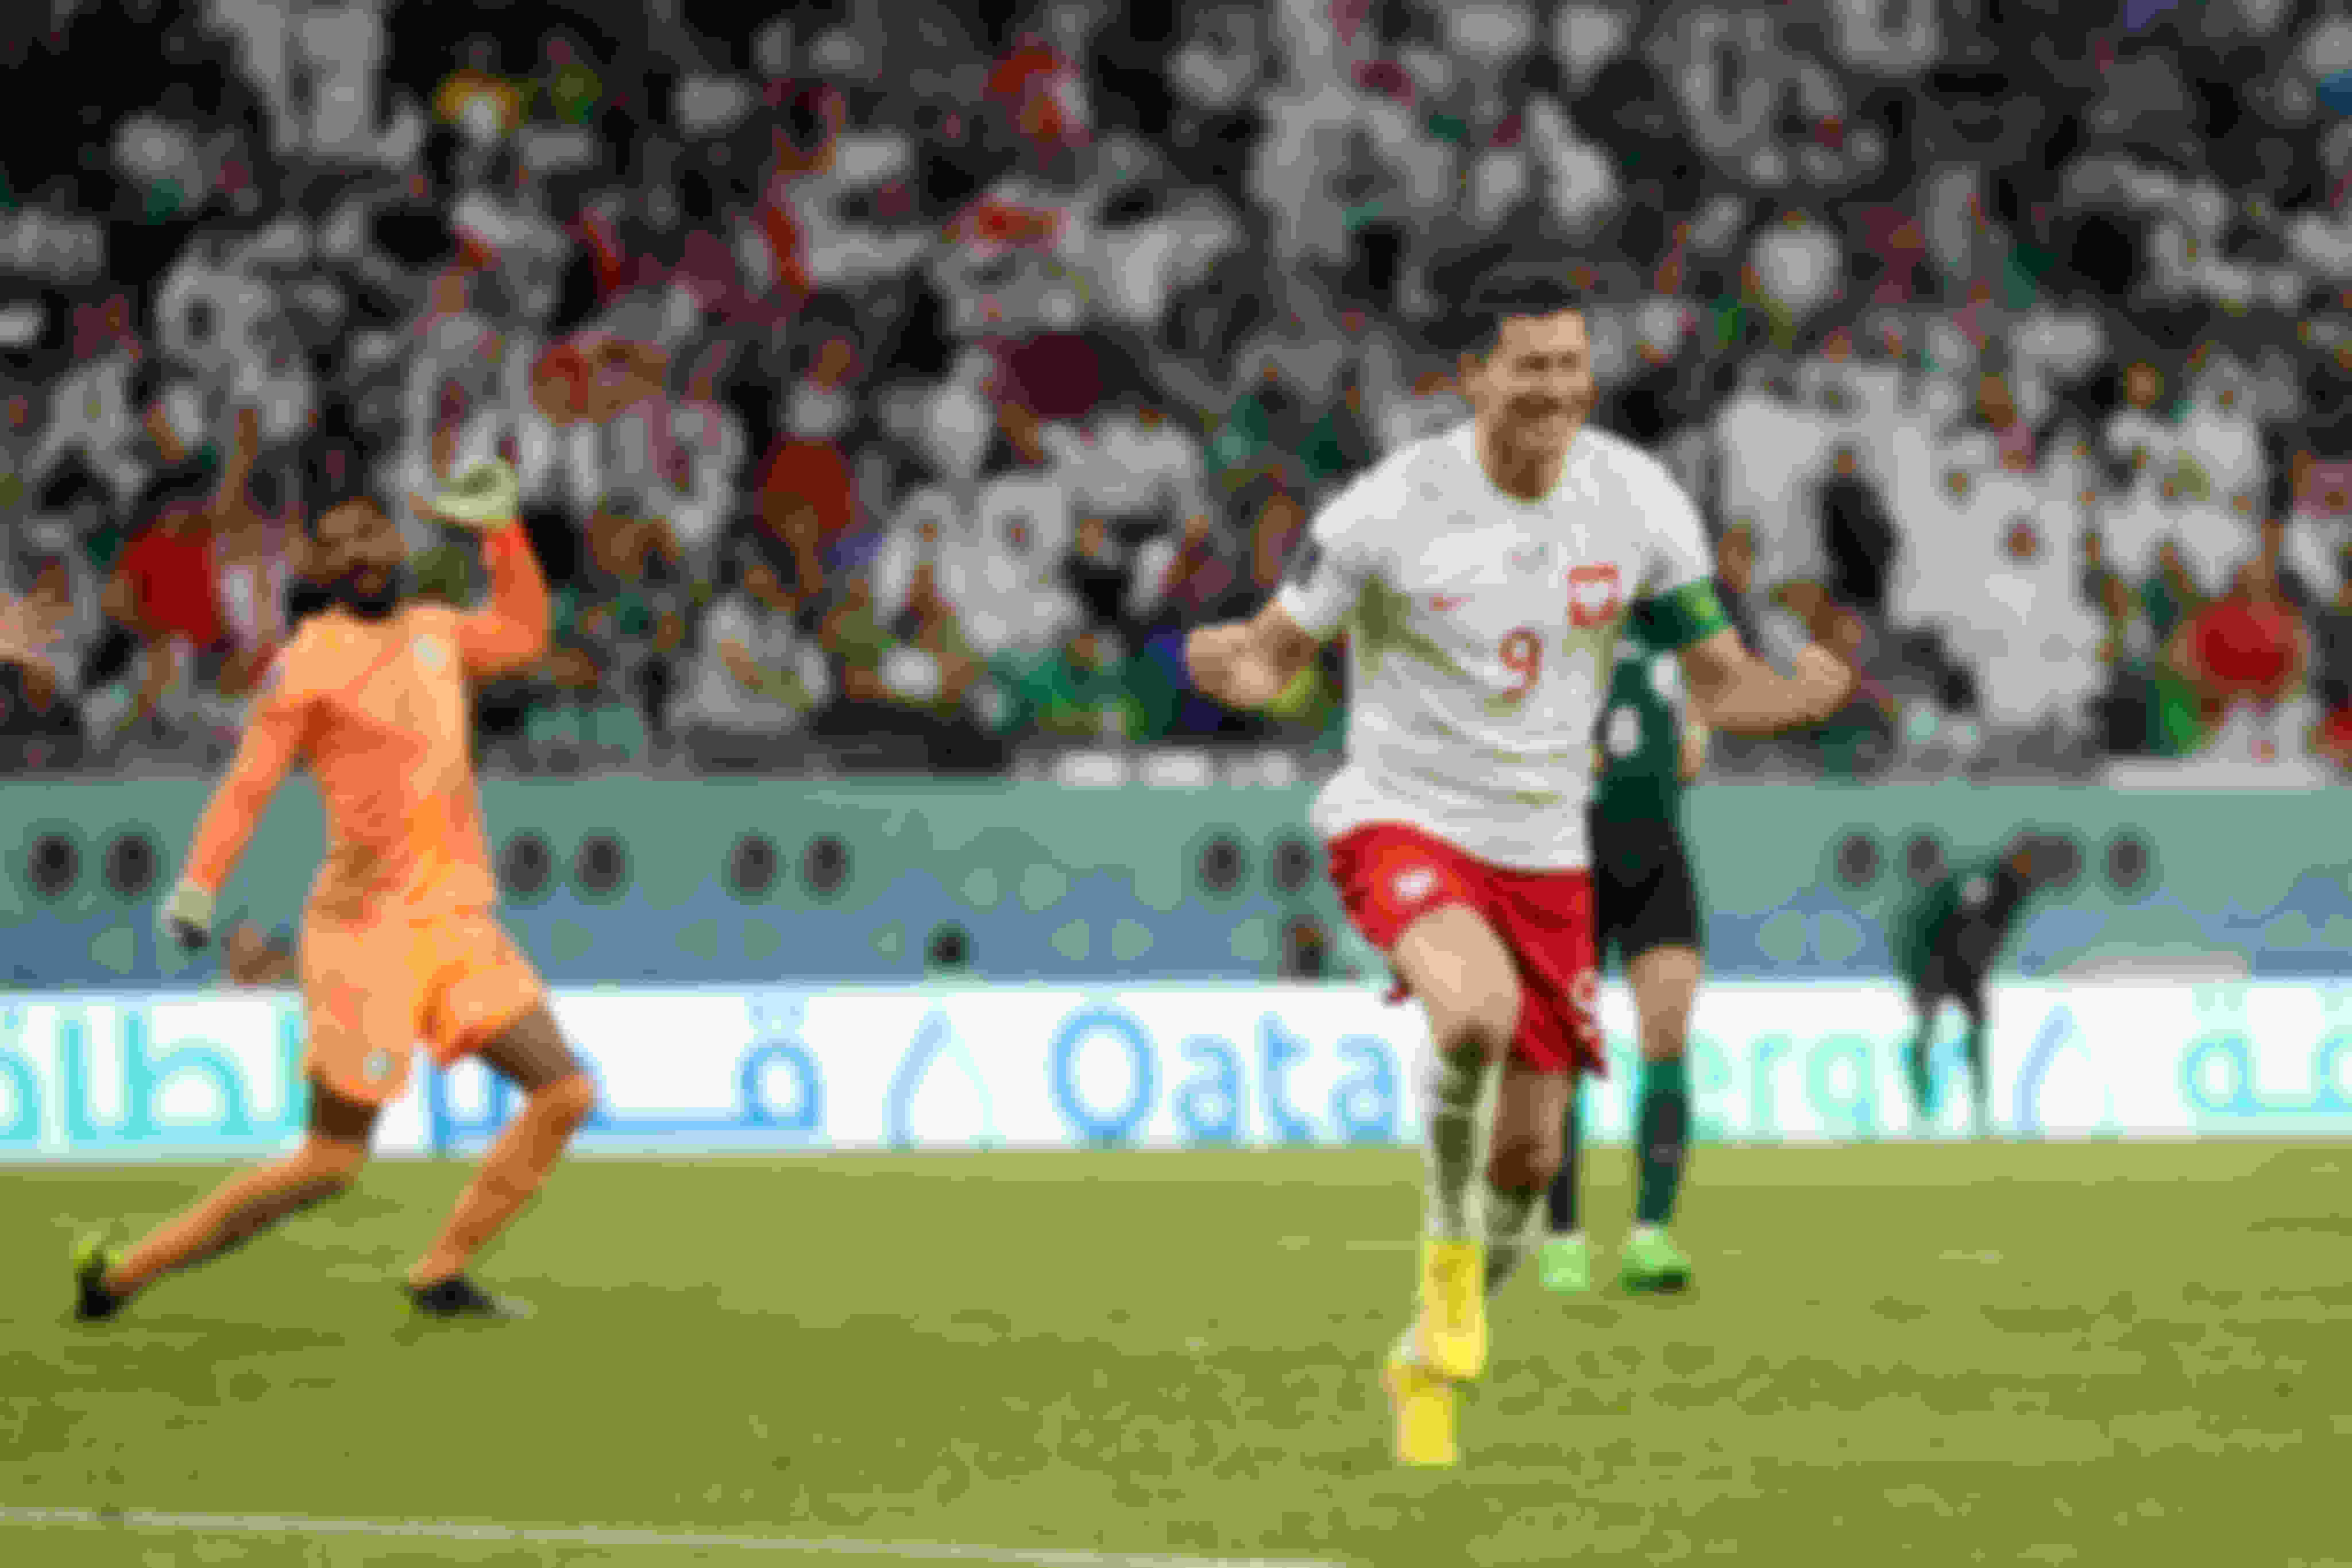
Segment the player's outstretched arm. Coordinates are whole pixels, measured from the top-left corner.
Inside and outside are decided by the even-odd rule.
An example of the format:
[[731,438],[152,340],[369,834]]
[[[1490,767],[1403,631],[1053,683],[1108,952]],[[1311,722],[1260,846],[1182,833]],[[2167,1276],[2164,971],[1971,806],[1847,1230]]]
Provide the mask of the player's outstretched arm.
[[469,675],[476,679],[490,679],[534,664],[544,656],[550,644],[551,616],[548,586],[525,530],[517,521],[486,535],[482,549],[489,578],[489,603],[459,617],[457,641]]
[[1223,623],[1195,629],[1185,639],[1186,668],[1197,689],[1230,707],[1251,710],[1266,708],[1279,699],[1314,658],[1319,644],[1277,603],[1269,603],[1249,620]]
[[489,578],[489,604],[457,618],[457,641],[468,676],[477,680],[491,679],[536,663],[549,646],[551,615],[548,585],[520,520],[520,485],[511,465],[496,460],[476,466],[449,488],[429,498],[412,496],[410,504],[424,517],[481,533],[483,553]]
[[215,792],[197,826],[181,879],[162,912],[167,936],[184,951],[198,951],[209,942],[215,898],[250,839],[275,793],[301,754],[310,721],[309,704],[285,689],[283,667],[287,655],[281,651],[253,706],[237,753]]
[[1389,471],[1383,468],[1360,479],[1314,520],[1286,565],[1280,591],[1250,619],[1202,627],[1188,636],[1185,647],[1187,670],[1198,689],[1230,707],[1264,710],[1280,699],[1310,666],[1321,644],[1339,633],[1377,567],[1364,542],[1364,531],[1394,515],[1400,503]]
[[1856,677],[1843,659],[1821,645],[1807,645],[1795,658],[1792,675],[1783,676],[1747,648],[1736,630],[1726,628],[1684,648],[1679,658],[1698,718],[1710,726],[1740,733],[1768,733],[1821,722],[1843,707],[1853,689]]

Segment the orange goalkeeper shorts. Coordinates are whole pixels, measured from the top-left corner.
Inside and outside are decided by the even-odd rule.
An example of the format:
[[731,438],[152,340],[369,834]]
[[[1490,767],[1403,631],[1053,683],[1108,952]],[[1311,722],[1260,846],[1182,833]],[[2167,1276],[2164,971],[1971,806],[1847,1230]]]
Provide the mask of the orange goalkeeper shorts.
[[396,1099],[409,1084],[414,1049],[421,1041],[444,1068],[490,1042],[545,1000],[544,981],[495,920],[487,911],[404,921],[316,926],[304,931],[299,966],[310,1037],[305,1068],[337,1094],[379,1107]]

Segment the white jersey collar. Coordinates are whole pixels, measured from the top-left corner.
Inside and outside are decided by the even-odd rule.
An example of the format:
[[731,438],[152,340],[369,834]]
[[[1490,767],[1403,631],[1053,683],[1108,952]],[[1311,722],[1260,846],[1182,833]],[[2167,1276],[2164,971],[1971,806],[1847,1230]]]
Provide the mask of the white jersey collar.
[[1568,495],[1593,449],[1590,422],[1580,427],[1565,456],[1561,469],[1552,489],[1538,499],[1527,500],[1501,489],[1486,469],[1478,447],[1475,419],[1464,421],[1440,438],[1467,464],[1491,499],[1497,504],[1517,509],[1537,510],[1546,508]]

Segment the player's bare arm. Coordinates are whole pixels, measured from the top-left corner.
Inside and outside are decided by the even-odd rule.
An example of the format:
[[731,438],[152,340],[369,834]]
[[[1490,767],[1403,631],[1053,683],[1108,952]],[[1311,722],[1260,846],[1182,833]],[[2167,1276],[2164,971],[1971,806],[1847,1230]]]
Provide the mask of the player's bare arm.
[[1712,733],[1708,724],[1693,720],[1685,722],[1681,731],[1678,766],[1679,776],[1685,784],[1695,782],[1704,771]]
[[1837,711],[1851,695],[1856,680],[1851,667],[1834,653],[1818,645],[1807,645],[1795,658],[1791,675],[1783,676],[1748,650],[1736,630],[1726,628],[1684,648],[1678,656],[1696,714],[1706,725],[1739,733],[1768,733],[1819,722]]
[[1243,709],[1261,709],[1276,701],[1316,657],[1319,643],[1277,603],[1269,603],[1249,620],[1223,623],[1197,629],[1188,636],[1185,647],[1187,668],[1201,691],[1229,706]]

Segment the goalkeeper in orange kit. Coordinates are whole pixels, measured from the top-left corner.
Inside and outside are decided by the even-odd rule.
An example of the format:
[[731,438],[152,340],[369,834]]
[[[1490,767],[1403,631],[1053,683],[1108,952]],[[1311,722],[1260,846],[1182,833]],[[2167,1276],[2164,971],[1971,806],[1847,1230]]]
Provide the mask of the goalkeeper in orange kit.
[[[529,1202],[594,1104],[593,1083],[552,1020],[541,980],[492,917],[496,893],[472,771],[468,685],[532,663],[549,641],[549,592],[517,516],[517,480],[504,462],[478,467],[429,501],[411,497],[420,513],[480,531],[491,583],[490,604],[470,613],[402,600],[404,544],[395,522],[368,499],[347,500],[320,516],[309,536],[310,578],[330,602],[280,652],[254,703],[239,752],[199,824],[182,879],[163,911],[167,937],[190,952],[209,944],[218,893],[287,773],[306,764],[327,806],[329,848],[306,909],[296,964],[308,1020],[309,1132],[296,1152],[235,1178],[126,1251],[93,1236],[75,1249],[77,1316],[106,1320],[160,1279],[228,1252],[280,1220],[346,1191],[366,1161],[378,1114],[408,1086],[415,1043],[422,1039],[441,1065],[475,1053],[523,1090],[527,1100],[405,1281],[414,1307],[433,1317],[517,1316],[520,1306],[486,1293],[466,1273],[471,1258]],[[260,982],[282,966],[242,927],[226,943],[233,978]]]

